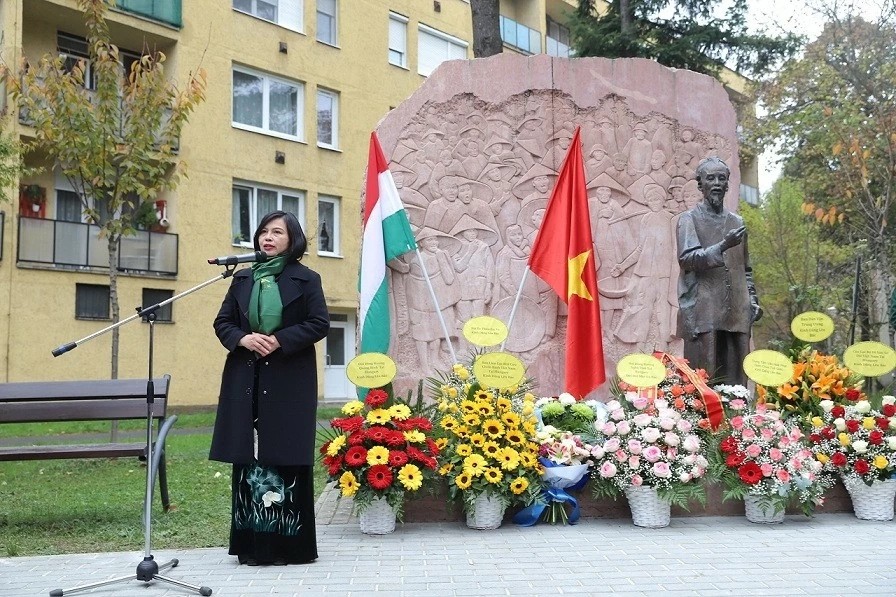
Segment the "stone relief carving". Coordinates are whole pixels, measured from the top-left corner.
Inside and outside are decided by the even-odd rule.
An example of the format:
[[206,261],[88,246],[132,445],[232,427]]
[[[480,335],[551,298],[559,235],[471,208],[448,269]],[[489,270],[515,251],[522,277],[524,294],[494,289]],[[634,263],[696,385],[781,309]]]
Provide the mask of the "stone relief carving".
[[[460,94],[445,102],[428,102],[402,130],[390,166],[411,221],[446,325],[460,359],[471,349],[462,338],[462,325],[472,317],[489,314],[507,321],[552,190],[576,126],[581,126],[591,222],[594,239],[605,352],[611,374],[618,359],[631,352],[661,350],[681,353],[681,340],[675,336],[678,270],[673,233],[678,215],[702,199],[694,178],[694,166],[708,154],[730,159],[732,144],[727,138],[681,124],[662,112],[633,113],[625,98],[611,93],[587,106],[578,106],[563,91],[534,90],[512,96],[499,103],[487,103],[470,94]],[[409,376],[420,378],[450,364],[450,354],[420,266],[412,253],[390,264],[397,340],[392,349],[401,365]],[[534,274],[528,276],[505,349],[519,354],[544,392],[559,392],[566,323],[565,304]]]

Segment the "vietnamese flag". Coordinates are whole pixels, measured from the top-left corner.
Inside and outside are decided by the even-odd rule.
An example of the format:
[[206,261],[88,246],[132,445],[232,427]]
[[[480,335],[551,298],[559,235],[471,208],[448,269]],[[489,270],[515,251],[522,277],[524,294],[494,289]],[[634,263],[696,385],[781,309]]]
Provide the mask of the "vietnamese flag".
[[533,245],[529,261],[529,268],[550,286],[568,306],[565,367],[565,389],[579,400],[606,381],[602,342],[602,336],[595,261],[579,129],[577,129],[551,195],[541,227]]

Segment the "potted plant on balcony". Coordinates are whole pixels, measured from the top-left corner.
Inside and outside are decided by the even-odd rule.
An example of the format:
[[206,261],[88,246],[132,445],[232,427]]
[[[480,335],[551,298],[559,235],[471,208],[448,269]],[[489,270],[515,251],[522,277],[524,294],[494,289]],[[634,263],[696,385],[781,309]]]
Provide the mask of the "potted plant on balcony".
[[20,186],[20,214],[32,217],[42,217],[43,208],[46,201],[46,189],[36,184],[26,184]]

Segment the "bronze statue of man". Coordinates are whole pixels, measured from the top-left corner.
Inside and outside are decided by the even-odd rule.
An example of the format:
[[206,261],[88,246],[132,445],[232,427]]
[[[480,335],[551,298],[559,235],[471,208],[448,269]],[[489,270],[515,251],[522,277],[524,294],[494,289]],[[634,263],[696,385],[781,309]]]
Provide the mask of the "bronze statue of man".
[[720,158],[713,157],[702,160],[696,169],[696,179],[704,200],[681,214],[677,227],[678,260],[681,269],[678,286],[679,305],[678,335],[684,339],[684,354],[693,368],[704,368],[713,382],[747,385],[742,365],[744,357],[748,354],[752,324],[762,316],[762,310],[757,299],[747,247],[746,229],[740,216],[725,209],[723,202],[729,187],[730,169]]

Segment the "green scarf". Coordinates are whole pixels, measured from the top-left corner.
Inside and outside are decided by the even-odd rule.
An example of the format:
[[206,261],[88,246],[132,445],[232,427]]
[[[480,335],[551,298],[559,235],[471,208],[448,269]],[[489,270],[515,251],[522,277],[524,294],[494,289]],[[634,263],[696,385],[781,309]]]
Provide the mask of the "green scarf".
[[282,303],[278,286],[274,278],[280,274],[286,265],[286,256],[280,256],[264,262],[254,263],[251,267],[255,283],[252,289],[249,305],[249,321],[252,331],[269,335],[279,328],[282,322]]

